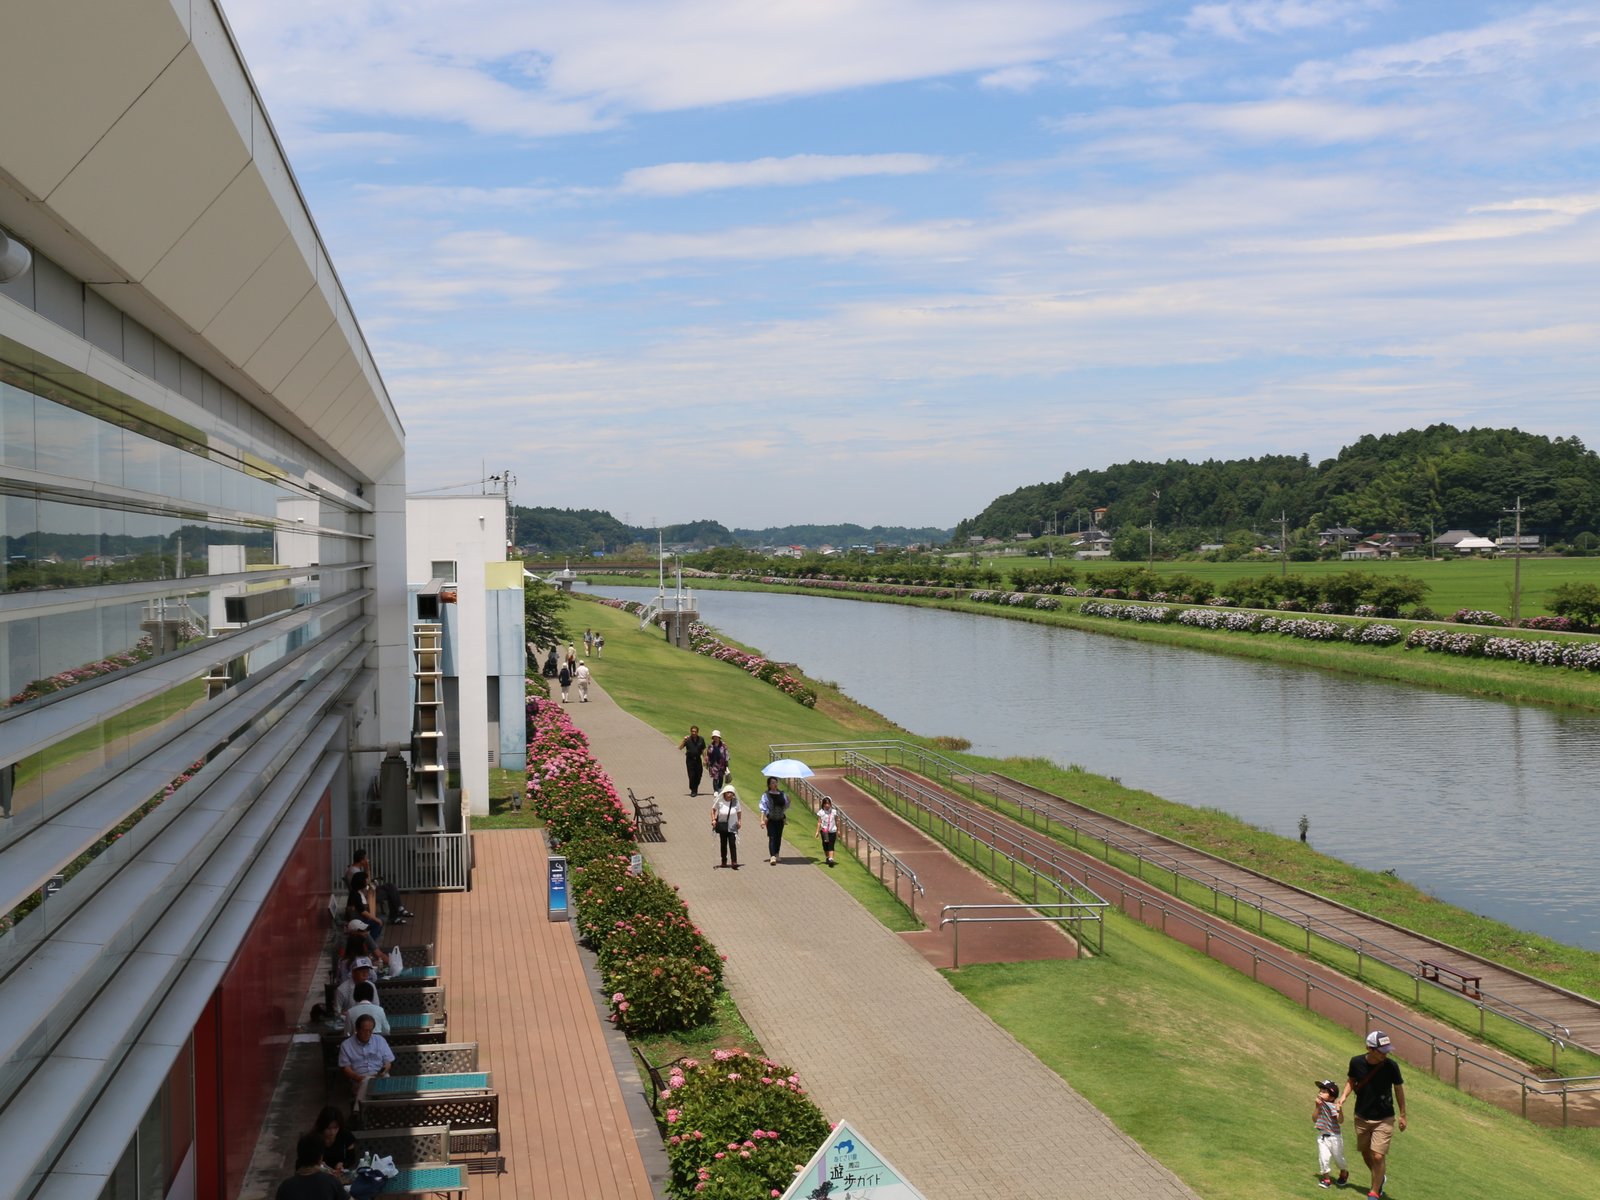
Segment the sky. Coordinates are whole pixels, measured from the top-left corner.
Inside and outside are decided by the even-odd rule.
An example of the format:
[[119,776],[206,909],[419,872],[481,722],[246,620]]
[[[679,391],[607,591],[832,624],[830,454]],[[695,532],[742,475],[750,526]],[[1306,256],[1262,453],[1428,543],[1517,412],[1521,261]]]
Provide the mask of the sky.
[[744,527],[810,522],[950,526],[1016,487],[1122,461],[1309,453],[1317,461],[1360,437],[1435,423],[1506,426],[1600,442],[1600,5],[1461,0],[593,0],[222,0],[408,434],[408,482],[419,490],[513,472],[517,504],[602,508],[639,526],[709,518]]

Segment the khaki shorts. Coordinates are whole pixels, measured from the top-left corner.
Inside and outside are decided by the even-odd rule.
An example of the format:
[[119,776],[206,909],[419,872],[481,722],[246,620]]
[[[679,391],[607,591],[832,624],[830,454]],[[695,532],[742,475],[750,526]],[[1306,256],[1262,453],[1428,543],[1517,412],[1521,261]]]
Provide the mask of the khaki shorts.
[[1381,1120],[1368,1120],[1357,1117],[1355,1121],[1358,1151],[1365,1155],[1369,1152],[1377,1156],[1387,1157],[1395,1125],[1394,1117]]

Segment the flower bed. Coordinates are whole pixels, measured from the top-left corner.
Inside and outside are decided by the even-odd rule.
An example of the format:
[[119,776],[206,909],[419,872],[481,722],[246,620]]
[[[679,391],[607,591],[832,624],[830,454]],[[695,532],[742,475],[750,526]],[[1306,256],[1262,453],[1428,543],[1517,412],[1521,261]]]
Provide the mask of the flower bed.
[[806,707],[814,707],[817,700],[815,691],[806,686],[802,680],[786,671],[781,665],[759,655],[748,653],[724,642],[700,622],[691,622],[688,631],[690,648],[695,652],[736,666],[762,681],[770,684]]
[[[599,966],[615,1024],[631,1033],[671,1031],[700,1025],[710,1018],[721,984],[723,958],[692,920],[677,890],[654,874],[630,874],[636,831],[607,775],[590,753],[587,740],[563,707],[531,692],[527,703],[528,743],[527,794],[534,811],[546,820],[548,834],[568,859],[579,932],[597,946]],[[782,1192],[829,1132],[826,1120],[788,1067],[738,1051],[718,1050],[704,1063],[688,1060],[672,1071],[660,1123],[672,1170],[670,1190],[676,1197],[765,1200]]]

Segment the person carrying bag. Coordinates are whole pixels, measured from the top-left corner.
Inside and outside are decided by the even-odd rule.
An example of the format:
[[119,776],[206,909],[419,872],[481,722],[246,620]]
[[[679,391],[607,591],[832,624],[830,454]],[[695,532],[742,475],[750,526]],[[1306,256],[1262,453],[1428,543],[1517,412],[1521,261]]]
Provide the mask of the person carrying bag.
[[719,837],[721,866],[739,870],[737,855],[737,837],[742,815],[736,791],[732,785],[724,784],[718,792],[711,813],[712,827]]

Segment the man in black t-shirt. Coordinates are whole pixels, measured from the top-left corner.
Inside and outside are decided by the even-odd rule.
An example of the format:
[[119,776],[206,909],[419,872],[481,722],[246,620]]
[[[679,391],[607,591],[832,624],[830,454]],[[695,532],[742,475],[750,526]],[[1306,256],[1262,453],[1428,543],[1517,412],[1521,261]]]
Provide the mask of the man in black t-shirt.
[[1350,1060],[1347,1081],[1339,1101],[1340,1110],[1351,1095],[1355,1095],[1355,1121],[1358,1147],[1371,1172],[1370,1200],[1381,1200],[1386,1173],[1386,1163],[1396,1122],[1401,1132],[1407,1128],[1406,1103],[1402,1074],[1398,1063],[1391,1059],[1392,1041],[1386,1033],[1374,1030],[1367,1036],[1365,1053]]
[[324,1169],[322,1163],[323,1137],[313,1132],[302,1135],[297,1144],[295,1173],[280,1184],[275,1193],[275,1200],[348,1200],[348,1193],[335,1177]]
[[697,796],[703,773],[706,743],[699,733],[698,726],[692,725],[684,739],[680,740],[679,747],[685,754],[685,762],[691,796]]

